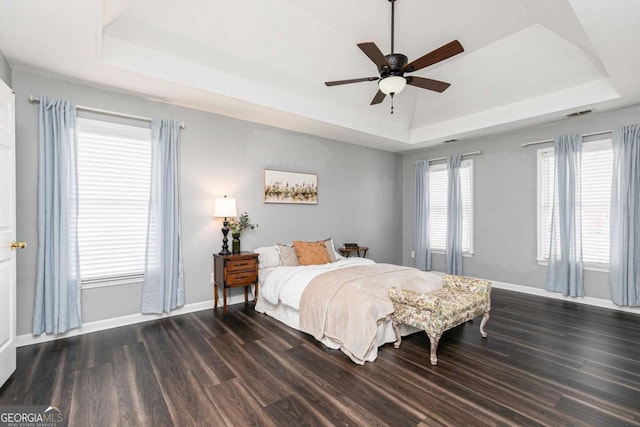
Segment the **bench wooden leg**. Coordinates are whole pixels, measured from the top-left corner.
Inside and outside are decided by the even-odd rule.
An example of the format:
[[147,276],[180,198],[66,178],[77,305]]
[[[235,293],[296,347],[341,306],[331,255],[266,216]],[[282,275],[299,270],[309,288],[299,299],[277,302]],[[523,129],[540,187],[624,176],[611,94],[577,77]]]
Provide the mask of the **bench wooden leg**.
[[441,334],[434,336],[429,335],[430,343],[430,363],[433,365],[437,365],[437,358],[436,354],[439,341]]
[[394,318],[392,321],[392,325],[395,335],[396,339],[396,343],[395,341],[394,346],[396,349],[400,347],[401,341],[401,335],[398,327],[398,323]]
[[490,317],[489,312],[490,311],[486,311],[483,315],[480,326],[480,332],[482,336],[483,337],[487,337],[487,335],[484,329],[485,326]]

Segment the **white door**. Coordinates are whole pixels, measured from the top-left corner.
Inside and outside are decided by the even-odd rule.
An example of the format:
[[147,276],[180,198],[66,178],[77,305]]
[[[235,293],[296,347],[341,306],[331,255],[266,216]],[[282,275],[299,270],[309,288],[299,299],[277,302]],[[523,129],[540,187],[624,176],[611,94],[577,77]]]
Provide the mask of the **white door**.
[[16,348],[15,344],[16,324],[16,265],[15,254],[16,220],[15,195],[16,191],[15,180],[15,130],[14,95],[10,88],[0,79],[0,385],[1,387],[15,370],[16,364]]

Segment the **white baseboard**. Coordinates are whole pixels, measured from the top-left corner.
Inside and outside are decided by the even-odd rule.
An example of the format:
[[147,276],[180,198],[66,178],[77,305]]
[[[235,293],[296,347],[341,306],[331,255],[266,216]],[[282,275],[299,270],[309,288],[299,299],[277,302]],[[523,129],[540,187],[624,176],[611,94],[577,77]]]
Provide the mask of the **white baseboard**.
[[590,297],[571,297],[565,296],[560,293],[546,291],[545,289],[531,287],[496,281],[485,279],[491,281],[494,288],[509,290],[522,293],[566,301],[588,305],[595,306],[602,308],[632,313],[636,314],[640,314],[640,307],[633,307],[619,306],[608,300]]
[[[640,307],[635,307],[619,306],[608,300],[590,297],[571,297],[565,296],[560,293],[546,291],[545,289],[513,284],[510,283],[497,281],[490,279],[475,277],[477,279],[490,281],[493,288],[503,289],[517,292],[527,294],[566,301],[571,302],[588,305],[625,312],[640,314]],[[436,271],[431,272],[444,276],[447,273]]]
[[[210,300],[196,303],[188,304],[167,314],[160,315],[139,313],[115,318],[84,323],[81,328],[71,330],[64,334],[57,335],[49,334],[43,334],[36,336],[29,334],[20,335],[16,337],[16,346],[21,347],[85,334],[123,326],[155,320],[162,318],[174,316],[213,308],[213,300]],[[228,300],[228,305],[240,303],[244,303],[244,295],[234,295]],[[219,305],[221,306],[220,300]]]

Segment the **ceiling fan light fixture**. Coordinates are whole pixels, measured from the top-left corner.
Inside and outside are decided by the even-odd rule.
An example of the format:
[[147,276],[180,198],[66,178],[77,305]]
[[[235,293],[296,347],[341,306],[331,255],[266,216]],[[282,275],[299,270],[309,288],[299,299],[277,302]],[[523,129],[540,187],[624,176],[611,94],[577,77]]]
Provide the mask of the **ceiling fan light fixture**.
[[413,73],[462,53],[464,49],[458,40],[454,40],[408,63],[407,55],[395,52],[394,47],[395,20],[394,7],[396,0],[388,0],[391,4],[391,53],[384,55],[377,45],[373,42],[357,43],[358,48],[375,64],[378,70],[379,77],[369,77],[325,82],[325,86],[332,86],[377,80],[379,88],[369,105],[376,105],[381,103],[388,94],[391,98],[391,112],[393,115],[393,96],[403,91],[406,85],[441,93],[451,85],[445,82],[416,76],[409,76],[405,77],[405,73]]
[[397,94],[401,92],[405,88],[406,84],[406,78],[399,76],[389,76],[379,80],[379,87],[380,91],[387,95],[392,94]]

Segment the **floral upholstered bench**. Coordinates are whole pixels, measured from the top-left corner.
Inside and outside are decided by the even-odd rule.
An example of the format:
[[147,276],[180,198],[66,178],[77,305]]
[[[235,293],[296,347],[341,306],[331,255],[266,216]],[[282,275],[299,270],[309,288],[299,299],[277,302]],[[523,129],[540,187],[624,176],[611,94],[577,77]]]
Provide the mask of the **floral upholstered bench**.
[[483,338],[487,336],[484,327],[489,318],[491,286],[490,282],[463,276],[445,275],[442,281],[442,288],[431,292],[421,293],[405,289],[393,288],[389,289],[389,295],[394,307],[394,312],[391,316],[393,326],[396,336],[395,348],[400,348],[401,338],[397,325],[403,323],[424,330],[430,338],[430,361],[432,365],[437,365],[436,353],[439,340],[443,332],[483,314],[480,326],[480,332]]

